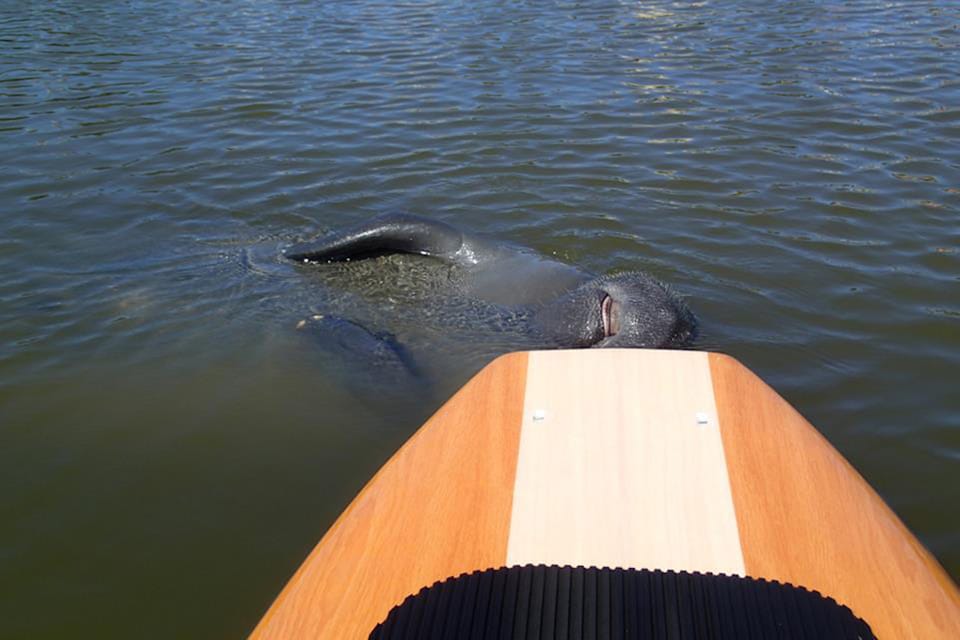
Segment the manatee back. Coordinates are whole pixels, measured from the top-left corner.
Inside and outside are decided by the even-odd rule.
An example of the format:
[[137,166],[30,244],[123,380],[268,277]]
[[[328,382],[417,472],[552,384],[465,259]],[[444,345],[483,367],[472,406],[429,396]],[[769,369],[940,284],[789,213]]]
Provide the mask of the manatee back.
[[496,304],[508,306],[539,305],[547,302],[582,284],[589,278],[588,274],[572,266],[546,258],[528,251],[504,245],[494,250],[488,249],[483,260],[467,268],[464,278],[464,294]]

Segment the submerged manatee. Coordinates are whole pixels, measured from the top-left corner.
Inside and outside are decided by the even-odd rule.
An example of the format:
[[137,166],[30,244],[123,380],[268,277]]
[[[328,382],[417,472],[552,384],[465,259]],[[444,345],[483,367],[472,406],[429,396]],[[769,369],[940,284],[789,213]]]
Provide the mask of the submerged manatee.
[[463,231],[445,223],[407,214],[388,214],[333,233],[318,239],[289,247],[283,254],[289,259],[306,263],[342,262],[399,253],[427,256],[457,266],[462,275],[456,281],[457,295],[490,303],[512,317],[525,317],[524,330],[529,339],[529,348],[629,347],[663,348],[684,347],[695,338],[697,321],[684,302],[665,285],[643,272],[628,272],[598,277],[566,264],[547,259],[527,249]]

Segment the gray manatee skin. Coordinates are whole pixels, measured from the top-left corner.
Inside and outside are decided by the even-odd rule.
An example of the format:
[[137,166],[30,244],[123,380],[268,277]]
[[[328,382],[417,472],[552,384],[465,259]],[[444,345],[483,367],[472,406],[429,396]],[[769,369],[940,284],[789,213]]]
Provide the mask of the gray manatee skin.
[[370,388],[376,388],[379,396],[388,400],[394,405],[430,394],[432,383],[425,377],[404,346],[397,341],[393,335],[385,332],[374,333],[354,321],[336,315],[324,314],[310,316],[297,323],[297,332],[312,343],[316,353],[337,367],[340,381],[348,391],[360,398],[367,398]]
[[545,348],[625,347],[682,348],[692,342],[697,332],[696,317],[670,288],[644,272],[628,272],[598,277],[569,265],[545,258],[527,249],[466,232],[445,223],[409,214],[387,214],[314,240],[289,247],[283,254],[291,260],[316,263],[354,260],[396,253],[420,254],[458,265],[464,273],[461,294],[515,310],[521,308],[529,313],[529,330],[534,342]]
[[327,351],[339,359],[361,358],[369,366],[374,366],[380,371],[386,371],[392,375],[420,377],[420,371],[403,346],[398,343],[393,335],[385,332],[374,333],[354,321],[335,315],[324,314],[307,317],[297,324],[297,330],[306,335],[318,338],[318,342]]

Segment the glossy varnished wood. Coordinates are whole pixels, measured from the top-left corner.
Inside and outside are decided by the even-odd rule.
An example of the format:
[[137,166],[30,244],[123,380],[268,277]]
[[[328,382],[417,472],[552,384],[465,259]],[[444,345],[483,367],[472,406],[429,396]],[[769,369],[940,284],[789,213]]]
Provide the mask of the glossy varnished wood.
[[487,366],[414,435],[361,492],[301,566],[253,633],[256,638],[363,638],[401,599],[436,581],[478,569],[536,562],[729,572],[778,580],[814,589],[850,607],[882,638],[960,638],[960,594],[946,573],[851,466],[799,414],[753,374],[729,357],[695,352],[584,350],[509,355]]
[[710,364],[747,574],[805,586],[837,599],[867,621],[880,639],[960,639],[960,596],[954,584],[940,566],[846,460],[786,402],[746,368],[727,356],[710,354]]
[[527,354],[514,354],[496,359],[450,400],[389,461],[349,506],[292,578],[254,632],[252,637],[267,639],[321,638],[340,639],[363,638],[385,617],[390,608],[424,586],[455,574],[504,565],[524,392]]

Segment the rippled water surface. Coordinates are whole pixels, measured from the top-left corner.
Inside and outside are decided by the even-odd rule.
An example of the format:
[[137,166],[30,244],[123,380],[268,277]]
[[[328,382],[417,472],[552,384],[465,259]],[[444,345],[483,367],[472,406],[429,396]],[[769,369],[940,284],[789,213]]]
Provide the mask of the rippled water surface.
[[[0,2],[0,618],[3,637],[238,637],[250,630],[295,567],[365,480],[439,403],[495,353],[515,346],[481,311],[445,297],[443,270],[420,259],[397,257],[322,270],[284,264],[277,253],[284,244],[388,211],[411,211],[503,238],[596,273],[644,268],[682,291],[702,321],[701,347],[733,353],[782,392],[855,464],[956,577],[960,573],[960,41],[958,4],[932,2],[308,2],[85,2]],[[401,338],[419,332],[417,384],[345,369],[344,358],[293,329],[310,313],[335,313]]]

